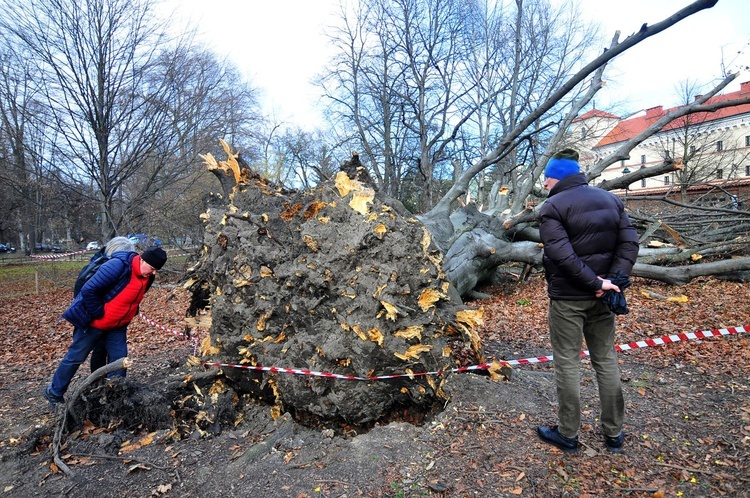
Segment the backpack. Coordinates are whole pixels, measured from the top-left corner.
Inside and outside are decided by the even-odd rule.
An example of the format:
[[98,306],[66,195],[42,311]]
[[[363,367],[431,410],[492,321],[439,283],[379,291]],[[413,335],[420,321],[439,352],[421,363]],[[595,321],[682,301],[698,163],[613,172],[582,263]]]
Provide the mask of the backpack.
[[73,293],[75,298],[79,294],[83,286],[98,270],[104,263],[110,260],[110,257],[104,253],[104,248],[102,248],[94,255],[89,263],[80,271],[73,288]]

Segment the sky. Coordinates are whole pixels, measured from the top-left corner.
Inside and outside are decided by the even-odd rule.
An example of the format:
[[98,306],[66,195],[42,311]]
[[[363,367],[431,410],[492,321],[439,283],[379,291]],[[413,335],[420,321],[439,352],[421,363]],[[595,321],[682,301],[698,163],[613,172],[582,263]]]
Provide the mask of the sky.
[[[312,129],[320,119],[319,90],[310,82],[323,68],[331,55],[331,46],[323,31],[335,22],[339,0],[166,0],[166,8],[174,9],[174,16],[198,29],[199,38],[219,54],[228,56],[260,92],[265,113],[280,121]],[[615,104],[621,115],[660,105],[669,107],[681,104],[678,87],[687,80],[706,86],[719,80],[722,73],[721,61],[723,56],[728,70],[750,65],[750,5],[747,0],[719,0],[716,6],[693,15],[665,31],[642,42],[611,62],[605,75],[607,86],[596,95],[596,108],[609,109]],[[643,23],[654,24],[690,4],[689,0],[579,0],[583,18],[600,24],[605,46],[617,30],[621,32],[620,41],[639,29]],[[750,80],[750,71],[745,70],[725,92],[739,89],[739,82]]]
[[[745,0],[721,0],[712,8],[696,13],[664,31],[645,40],[619,56],[609,64],[605,77],[607,81],[606,91],[599,92],[597,106],[601,108],[608,104],[620,102],[632,112],[660,105],[671,107],[685,103],[680,97],[679,87],[686,81],[698,83],[703,91],[707,91],[722,79],[722,58],[725,62],[725,69],[733,72],[750,65],[750,4]],[[620,41],[641,28],[643,22],[653,26],[693,2],[685,0],[581,0],[581,11],[601,25],[607,41],[610,41],[616,30],[620,30]],[[750,71],[745,69],[724,92],[739,90],[739,83],[750,80]]]

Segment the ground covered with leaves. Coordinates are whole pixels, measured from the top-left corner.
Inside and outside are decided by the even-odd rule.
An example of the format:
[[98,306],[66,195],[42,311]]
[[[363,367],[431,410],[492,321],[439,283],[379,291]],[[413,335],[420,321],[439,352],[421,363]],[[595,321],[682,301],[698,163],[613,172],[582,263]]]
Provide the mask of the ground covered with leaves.
[[[583,359],[582,396],[585,404],[580,453],[568,455],[537,440],[536,426],[555,423],[556,403],[551,361],[512,368],[511,381],[495,382],[480,373],[451,374],[444,386],[451,401],[418,421],[410,413],[368,428],[289,419],[263,404],[244,399],[233,404],[242,410],[212,427],[197,420],[213,417],[195,408],[194,427],[178,426],[155,430],[125,422],[100,425],[90,420],[64,435],[60,455],[74,475],[64,474],[52,461],[51,447],[57,419],[39,392],[66,351],[72,327],[56,320],[71,299],[69,288],[37,295],[0,299],[0,342],[0,496],[256,497],[431,496],[460,497],[551,496],[750,496],[750,349],[746,333],[637,349],[619,354],[626,398],[626,447],[621,455],[606,452],[597,420],[596,383],[588,360]],[[750,324],[750,285],[705,278],[682,287],[671,287],[638,278],[627,292],[630,314],[618,318],[618,344],[666,335]],[[202,368],[188,365],[195,343],[181,335],[188,297],[162,283],[147,295],[141,310],[148,320],[137,318],[129,328],[131,366],[127,382],[155,389],[170,378],[186,378],[183,399],[173,401],[173,410],[186,412],[195,399],[216,397],[197,381]],[[485,326],[481,333],[488,360],[511,360],[551,355],[546,323],[547,301],[544,279],[536,274],[527,281],[484,289],[494,297],[472,304],[485,307]]]

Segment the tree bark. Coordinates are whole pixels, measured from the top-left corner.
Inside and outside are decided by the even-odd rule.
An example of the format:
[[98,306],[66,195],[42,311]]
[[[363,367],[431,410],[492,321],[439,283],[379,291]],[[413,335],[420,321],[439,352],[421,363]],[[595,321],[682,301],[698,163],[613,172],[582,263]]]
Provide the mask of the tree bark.
[[689,283],[692,279],[703,276],[716,275],[738,271],[750,270],[750,257],[745,258],[731,259],[714,262],[703,263],[685,266],[666,267],[637,263],[633,269],[632,275],[642,277],[654,279],[673,285],[683,285]]

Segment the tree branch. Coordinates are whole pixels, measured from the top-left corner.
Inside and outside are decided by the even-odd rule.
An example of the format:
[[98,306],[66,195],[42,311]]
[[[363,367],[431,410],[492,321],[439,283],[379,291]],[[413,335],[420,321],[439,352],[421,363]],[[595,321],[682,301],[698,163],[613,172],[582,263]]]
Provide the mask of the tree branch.
[[736,215],[741,215],[750,216],[750,212],[734,209],[705,206],[698,206],[677,201],[664,196],[633,196],[628,198],[629,201],[661,201],[670,204],[688,209],[725,213]]
[[[613,190],[626,188],[631,184],[637,181],[645,178],[649,178],[674,171],[683,169],[684,165],[678,161],[674,161],[670,159],[666,159],[661,164],[649,167],[641,168],[634,171],[609,180],[604,180],[596,186],[605,190]],[[594,177],[590,174],[586,176],[589,181],[600,175],[598,173]]]
[[636,263],[632,271],[632,275],[635,276],[655,279],[673,285],[683,285],[688,283],[693,279],[702,276],[716,275],[717,274],[738,271],[750,270],[750,257],[733,259],[676,267],[664,267],[639,263]]
[[457,198],[465,193],[471,180],[476,175],[490,165],[496,162],[496,158],[514,147],[517,139],[527,128],[537,121],[579,84],[592,73],[618,55],[649,37],[659,33],[688,17],[702,10],[713,7],[719,0],[698,0],[658,23],[640,30],[618,44],[616,35],[609,48],[571,77],[514,128],[501,138],[500,145],[465,171],[435,206],[426,216],[447,216],[451,205]]
[[678,107],[653,123],[639,134],[624,143],[613,153],[601,161],[587,173],[588,180],[596,178],[609,166],[620,160],[629,159],[629,152],[636,146],[662,129],[677,118],[687,115],[700,112],[713,112],[723,108],[736,106],[750,103],[750,97],[714,102],[710,104],[704,104],[739,76],[739,72],[727,76],[717,85],[713,89],[691,103]]

